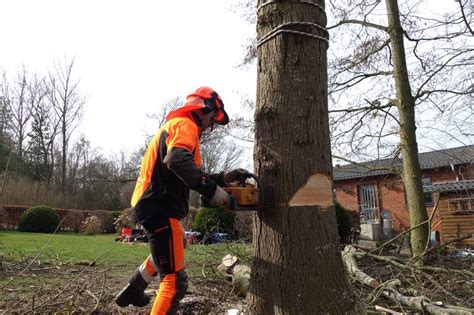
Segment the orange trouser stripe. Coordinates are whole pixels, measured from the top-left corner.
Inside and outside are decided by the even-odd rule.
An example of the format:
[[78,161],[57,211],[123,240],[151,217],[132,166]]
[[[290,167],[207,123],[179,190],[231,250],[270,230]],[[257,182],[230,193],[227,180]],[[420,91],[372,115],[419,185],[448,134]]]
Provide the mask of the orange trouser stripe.
[[158,293],[153,305],[151,312],[152,315],[165,315],[170,309],[177,290],[176,278],[176,274],[172,273],[167,275],[161,280]]
[[172,245],[171,243],[173,255],[172,260],[174,264],[174,271],[177,272],[185,267],[184,250],[184,234],[182,226],[179,220],[174,218],[170,218],[169,222],[171,227],[172,235],[171,240],[172,238]]

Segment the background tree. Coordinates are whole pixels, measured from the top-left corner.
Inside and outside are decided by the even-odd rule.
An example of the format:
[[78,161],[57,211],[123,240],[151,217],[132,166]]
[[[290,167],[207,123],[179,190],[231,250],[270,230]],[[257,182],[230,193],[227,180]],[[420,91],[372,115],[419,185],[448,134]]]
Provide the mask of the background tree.
[[5,73],[3,73],[0,84],[0,136],[2,141],[8,137],[10,137],[10,124],[11,120],[10,105],[10,94],[9,85]]
[[[334,206],[315,199],[296,202],[299,190],[311,189],[306,186],[312,178],[324,178],[332,173],[327,104],[327,68],[326,51],[328,47],[324,6],[324,1],[267,1],[260,0],[257,11],[258,55],[258,79],[255,118],[255,139],[254,162],[257,173],[265,184],[275,186],[275,206],[259,211],[254,220],[253,262],[250,289],[249,312],[253,314],[298,314],[347,313],[354,309],[354,302],[346,279],[339,249]],[[331,188],[329,181],[324,187],[331,204]],[[309,195],[316,196],[313,190]]]
[[122,184],[119,172],[115,167],[113,159],[108,159],[103,156],[98,149],[91,147],[90,142],[82,135],[74,145],[68,157],[68,182],[70,186],[68,191],[81,206],[86,209],[95,209],[118,210],[128,207],[128,203],[123,206],[120,200],[120,188]]
[[10,124],[10,128],[16,144],[16,148],[19,158],[23,158],[24,147],[28,125],[31,115],[28,106],[28,80],[26,68],[24,68],[17,73],[17,77],[12,86],[5,88],[11,90],[3,97],[10,96],[7,102],[11,119]]
[[[334,40],[335,49],[331,49],[330,77],[330,92],[332,104],[331,119],[333,144],[336,154],[355,159],[363,155],[375,158],[391,156],[399,151],[399,141],[398,132],[399,126],[397,105],[394,101],[395,86],[393,78],[393,70],[391,41],[383,15],[387,16],[387,11],[382,2],[347,1],[331,3],[332,15],[337,21],[329,28],[332,36],[340,40]],[[430,2],[424,1],[403,1],[401,5],[401,21],[405,40],[408,75],[415,104],[417,136],[428,147],[439,147],[443,148],[447,137],[455,144],[464,145],[470,141],[470,128],[467,121],[472,114],[472,62],[469,58],[473,48],[467,41],[469,36],[462,20],[461,14],[454,4],[452,11],[445,12],[443,16],[427,16],[423,13]]]
[[[333,105],[331,112],[333,150],[345,160],[365,158],[397,157],[400,153],[403,161],[403,178],[410,215],[411,226],[415,226],[427,220],[418,157],[418,142],[429,140],[431,144],[436,143],[436,136],[448,137],[462,145],[468,138],[470,127],[466,122],[473,115],[472,89],[472,61],[470,57],[474,47],[467,42],[468,33],[459,10],[447,13],[441,18],[421,14],[425,1],[403,1],[400,12],[397,0],[386,0],[386,7],[380,2],[350,1],[332,3],[333,14],[338,20],[330,29],[338,40],[332,50],[333,56],[330,68],[330,94]],[[428,223],[410,233],[414,255],[422,253],[428,240]],[[388,17],[388,24],[382,18],[383,14]]]
[[53,172],[54,160],[53,150],[58,128],[58,120],[53,116],[52,107],[48,97],[50,90],[45,79],[39,79],[35,75],[28,88],[29,94],[29,108],[32,120],[30,131],[28,134],[28,145],[27,158],[34,178],[38,180],[44,180],[50,184]]
[[51,89],[50,98],[53,109],[59,121],[59,133],[61,142],[60,149],[61,154],[60,181],[60,188],[61,186],[64,190],[66,186],[67,160],[68,147],[71,135],[81,121],[83,113],[83,109],[86,99],[79,91],[79,81],[73,77],[73,69],[75,60],[73,58],[71,61],[57,62],[55,66],[55,72],[50,74],[50,79]]

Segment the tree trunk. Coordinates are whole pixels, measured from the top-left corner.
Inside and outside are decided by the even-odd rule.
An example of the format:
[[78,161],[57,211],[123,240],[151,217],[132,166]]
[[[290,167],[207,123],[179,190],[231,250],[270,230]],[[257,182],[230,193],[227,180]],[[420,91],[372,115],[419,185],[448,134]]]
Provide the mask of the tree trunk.
[[[255,140],[254,161],[256,171],[264,184],[274,186],[276,206],[259,211],[254,218],[253,260],[248,309],[249,314],[311,314],[328,313],[335,314],[349,312],[354,308],[354,300],[346,276],[339,248],[334,205],[320,202],[318,196],[332,194],[331,179],[324,185],[314,185],[314,178],[329,177],[332,171],[328,119],[327,96],[327,42],[322,39],[302,34],[283,32],[260,44],[258,52],[258,81],[255,120]],[[299,2],[277,1],[260,7],[258,14],[257,32],[260,39],[281,24],[289,22],[311,22],[325,27],[324,0],[318,0],[315,4]],[[325,32],[307,24],[286,26],[286,29],[327,37]],[[298,194],[306,197],[297,199]],[[265,1],[259,0],[259,6]]]
[[[410,214],[410,220],[411,226],[415,226],[427,220],[428,217],[425,205],[421,179],[421,172],[418,157],[418,148],[416,138],[415,109],[415,101],[412,95],[406,62],[403,38],[403,32],[400,21],[397,0],[386,0],[387,12],[392,51],[392,59],[394,67],[394,76],[396,89],[397,105],[399,111],[400,125],[400,145],[403,162],[403,180],[406,192],[406,197]],[[424,252],[428,238],[428,222],[411,232],[411,241],[412,251],[414,256],[420,255]]]
[[[61,129],[62,137],[62,144],[61,148],[62,152],[61,171],[61,189],[64,193],[66,191],[66,187],[67,157],[67,144],[68,146],[67,137],[67,128],[66,115],[64,110],[62,117],[62,131]],[[67,108],[67,104],[64,104],[64,108]]]

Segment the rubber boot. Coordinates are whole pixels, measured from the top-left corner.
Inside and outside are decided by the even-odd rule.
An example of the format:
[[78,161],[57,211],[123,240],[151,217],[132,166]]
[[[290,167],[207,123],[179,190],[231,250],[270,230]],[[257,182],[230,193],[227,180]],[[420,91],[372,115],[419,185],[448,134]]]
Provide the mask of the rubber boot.
[[150,300],[150,296],[144,293],[144,291],[148,284],[143,278],[138,270],[134,274],[130,280],[128,285],[123,289],[119,292],[115,299],[116,304],[121,307],[126,307],[131,304],[138,307],[143,307],[149,304]]

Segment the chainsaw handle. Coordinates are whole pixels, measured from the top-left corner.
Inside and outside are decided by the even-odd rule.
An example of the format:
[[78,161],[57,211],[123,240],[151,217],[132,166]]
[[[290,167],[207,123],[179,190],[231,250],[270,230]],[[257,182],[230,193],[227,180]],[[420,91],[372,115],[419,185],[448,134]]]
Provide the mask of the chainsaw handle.
[[249,172],[247,175],[247,178],[251,178],[254,179],[257,184],[257,187],[259,191],[259,203],[258,210],[261,210],[265,204],[265,196],[264,187],[261,182],[259,178],[254,174]]

